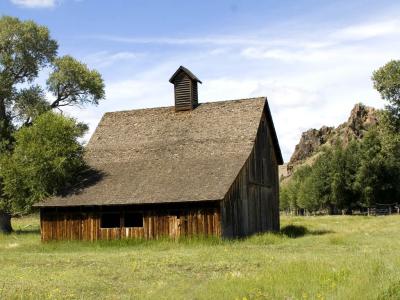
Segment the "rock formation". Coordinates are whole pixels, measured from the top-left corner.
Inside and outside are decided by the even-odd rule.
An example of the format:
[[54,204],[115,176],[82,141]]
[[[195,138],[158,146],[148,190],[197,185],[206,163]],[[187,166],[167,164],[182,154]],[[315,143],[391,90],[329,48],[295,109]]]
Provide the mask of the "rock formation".
[[347,121],[337,127],[330,127],[324,126],[319,129],[310,129],[302,133],[299,143],[297,144],[288,164],[281,167],[280,170],[281,178],[285,178],[290,177],[296,167],[307,162],[313,161],[312,157],[319,151],[321,146],[326,145],[332,145],[338,143],[342,144],[345,147],[351,140],[355,139],[357,140],[362,138],[367,130],[378,122],[377,115],[377,110],[359,103],[355,105],[351,112],[350,116]]
[[290,162],[292,164],[305,159],[311,156],[318,150],[321,145],[326,144],[334,131],[334,127],[323,126],[319,130],[315,129],[310,129],[302,133],[300,140],[300,142],[296,145],[295,150],[291,157]]

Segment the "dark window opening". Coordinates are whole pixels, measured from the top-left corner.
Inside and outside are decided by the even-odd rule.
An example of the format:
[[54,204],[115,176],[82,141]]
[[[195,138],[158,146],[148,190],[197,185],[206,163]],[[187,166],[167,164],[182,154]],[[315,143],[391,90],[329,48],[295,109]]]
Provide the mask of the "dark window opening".
[[103,213],[101,217],[101,228],[119,228],[120,226],[120,217],[119,213]]
[[143,227],[143,214],[139,213],[125,213],[124,223],[124,227]]
[[169,210],[168,213],[170,216],[176,216],[177,219],[180,219],[181,215],[183,214],[181,210]]

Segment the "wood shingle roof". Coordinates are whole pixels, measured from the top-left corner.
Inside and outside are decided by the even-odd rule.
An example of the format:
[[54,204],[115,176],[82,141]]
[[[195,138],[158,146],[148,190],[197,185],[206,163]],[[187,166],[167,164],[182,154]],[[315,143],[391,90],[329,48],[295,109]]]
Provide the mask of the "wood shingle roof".
[[97,183],[68,195],[61,197],[52,197],[37,205],[38,207],[52,206],[120,205],[125,204],[166,203],[214,200],[222,200],[251,153],[263,111],[267,112],[267,118],[270,122],[277,161],[282,164],[282,158],[273,125],[266,97],[249,99],[203,103],[193,110],[185,112],[175,112],[174,107],[165,107],[105,113],[86,148],[85,158],[89,166],[104,174]]

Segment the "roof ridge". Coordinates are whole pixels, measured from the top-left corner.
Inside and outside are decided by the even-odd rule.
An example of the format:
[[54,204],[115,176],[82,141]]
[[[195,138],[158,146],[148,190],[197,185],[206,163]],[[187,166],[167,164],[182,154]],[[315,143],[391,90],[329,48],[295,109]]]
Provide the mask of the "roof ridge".
[[[212,104],[220,104],[228,102],[237,102],[241,101],[258,100],[267,100],[267,96],[260,96],[258,97],[253,97],[237,99],[217,100],[213,101],[203,102],[199,102],[199,107],[203,105]],[[132,109],[113,111],[105,112],[104,115],[107,114],[122,113],[127,112],[138,111],[156,110],[169,109],[174,109],[175,106],[160,106],[158,107],[152,107],[142,108]]]
[[169,81],[170,83],[174,83],[175,79],[180,72],[183,72],[187,74],[191,79],[200,83],[201,85],[202,83],[190,70],[185,67],[181,65],[175,72],[171,77]]

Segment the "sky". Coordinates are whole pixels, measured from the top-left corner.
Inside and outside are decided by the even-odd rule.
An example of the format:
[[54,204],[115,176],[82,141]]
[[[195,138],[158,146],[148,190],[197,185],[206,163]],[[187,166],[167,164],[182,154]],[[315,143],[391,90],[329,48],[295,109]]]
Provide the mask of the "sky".
[[[89,0],[0,0],[0,15],[9,15],[25,20],[30,19],[49,28],[52,36],[59,44],[59,55],[71,55],[102,74],[106,87],[106,99],[96,107],[68,108],[66,113],[90,125],[87,141],[105,112],[112,111],[173,105],[173,86],[167,81],[180,65],[187,67],[204,83],[199,86],[199,102],[205,102],[267,96],[285,162],[289,159],[304,130],[324,126],[337,126],[348,118],[350,111],[355,104],[361,102],[381,109],[385,104],[373,87],[371,79],[372,72],[392,59],[400,59],[400,1],[381,1],[357,0],[347,1],[293,0],[268,1],[238,0],[167,1]],[[47,77],[44,71],[38,81],[44,83]]]

